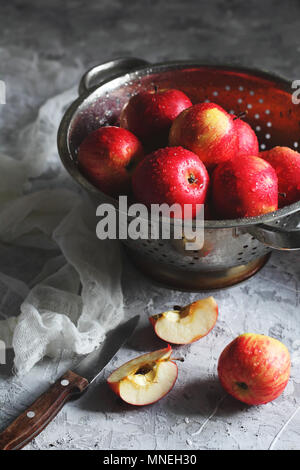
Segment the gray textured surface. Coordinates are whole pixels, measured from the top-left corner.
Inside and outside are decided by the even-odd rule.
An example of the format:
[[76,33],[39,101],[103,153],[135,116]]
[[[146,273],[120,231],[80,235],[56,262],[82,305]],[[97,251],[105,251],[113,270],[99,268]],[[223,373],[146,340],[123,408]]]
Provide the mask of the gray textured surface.
[[[275,252],[268,264],[255,277],[236,287],[214,293],[220,307],[218,324],[207,337],[192,345],[179,348],[186,361],[179,365],[179,376],[175,387],[165,399],[149,407],[135,409],[120,402],[106,386],[105,379],[112,369],[131,357],[162,345],[148,326],[147,316],[173,304],[183,304],[205,295],[180,293],[154,286],[126,263],[124,267],[124,290],[128,312],[143,314],[139,330],[129,344],[121,350],[93,388],[79,401],[68,404],[48,428],[29,445],[27,449],[241,449],[299,449],[300,413],[296,413],[300,402],[300,339],[299,306],[300,254]],[[204,61],[237,62],[280,72],[294,79],[300,77],[300,45],[299,41],[300,5],[297,1],[283,3],[279,1],[250,2],[154,1],[66,1],[64,8],[61,2],[53,1],[44,6],[38,1],[21,2],[14,0],[1,6],[2,25],[0,39],[0,78],[6,80],[8,96],[5,117],[1,115],[2,147],[14,140],[13,130],[34,117],[38,106],[48,97],[78,82],[83,69],[92,64],[121,55],[139,56],[154,61],[182,58],[200,58]],[[249,331],[268,334],[282,340],[290,349],[293,364],[291,380],[283,395],[274,402],[260,407],[248,407],[224,395],[216,377],[217,358],[225,345],[240,333]],[[55,364],[45,361],[23,380],[9,376],[9,366],[0,368],[1,429],[7,424],[62,372],[64,361]],[[39,252],[30,250],[31,263],[19,276],[29,281],[42,264]],[[12,255],[18,257],[18,253],[9,247],[1,246],[1,263],[3,267]],[[32,73],[41,75],[40,87],[32,87]],[[33,63],[25,78],[20,79],[21,72],[29,62]]]

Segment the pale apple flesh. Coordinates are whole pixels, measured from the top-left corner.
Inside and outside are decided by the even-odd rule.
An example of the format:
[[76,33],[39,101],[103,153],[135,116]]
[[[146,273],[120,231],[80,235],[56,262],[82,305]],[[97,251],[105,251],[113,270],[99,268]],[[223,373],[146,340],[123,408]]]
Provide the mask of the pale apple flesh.
[[154,328],[156,334],[163,340],[173,344],[186,344],[191,343],[207,335],[215,325],[218,315],[218,305],[213,297],[209,297],[207,298],[198,300],[184,307],[171,310],[153,316],[149,319]]
[[124,364],[116,370],[108,377],[107,382],[114,392],[127,403],[139,406],[150,404],[156,402],[167,394],[172,388],[176,381],[178,372],[177,366],[170,358],[173,348],[169,347],[140,356]]

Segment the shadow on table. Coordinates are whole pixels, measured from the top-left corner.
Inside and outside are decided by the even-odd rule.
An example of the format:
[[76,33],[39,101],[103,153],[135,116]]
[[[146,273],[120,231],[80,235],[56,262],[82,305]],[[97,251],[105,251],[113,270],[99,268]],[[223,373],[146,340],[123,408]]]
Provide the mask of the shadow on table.
[[221,386],[217,377],[216,378],[196,379],[180,387],[174,388],[171,393],[171,399],[166,403],[171,413],[184,416],[190,416],[199,414],[206,415],[212,413],[217,407],[216,415],[221,416],[231,416],[245,411],[249,406],[236,400],[225,392]]
[[111,390],[106,382],[105,378],[101,378],[97,384],[91,386],[82,396],[78,401],[77,404],[78,407],[83,410],[102,413],[113,413],[120,414],[133,409],[132,405],[127,404]]
[[[221,417],[229,417],[246,411],[250,407],[234,399],[223,390],[217,378],[212,378],[208,379],[200,379],[192,381],[181,387],[174,388],[160,403],[167,413],[184,416],[201,415],[206,416],[213,412],[217,406],[216,416]],[[103,377],[82,396],[78,402],[78,407],[83,410],[95,412],[117,414],[136,411],[138,412],[140,407],[127,404],[116,395],[110,389],[104,377]],[[157,406],[153,404],[148,406]]]
[[143,352],[148,351],[150,352],[159,349],[164,348],[167,346],[166,342],[158,338],[154,331],[153,327],[149,324],[150,325],[143,326],[136,331],[124,347],[138,352],[140,351]]

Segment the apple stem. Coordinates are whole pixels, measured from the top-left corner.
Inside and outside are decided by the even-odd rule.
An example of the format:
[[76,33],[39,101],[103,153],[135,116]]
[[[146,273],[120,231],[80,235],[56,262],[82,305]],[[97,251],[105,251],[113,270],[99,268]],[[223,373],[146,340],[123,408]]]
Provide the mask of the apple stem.
[[236,114],[238,115],[234,117],[233,120],[240,119],[241,119],[245,118],[248,113],[248,111],[246,110],[244,111],[243,111],[238,114]]
[[286,193],[280,192],[279,191],[279,195],[284,198],[288,197],[287,196]]
[[188,182],[191,184],[197,183],[198,181],[198,179],[192,174],[191,174],[188,179]]
[[185,360],[183,357],[175,358],[172,357],[172,361],[177,361],[184,362]]
[[155,95],[158,91],[158,89],[157,85],[154,85],[154,89]]
[[248,385],[244,382],[236,382],[236,385],[240,388],[244,390],[248,390]]

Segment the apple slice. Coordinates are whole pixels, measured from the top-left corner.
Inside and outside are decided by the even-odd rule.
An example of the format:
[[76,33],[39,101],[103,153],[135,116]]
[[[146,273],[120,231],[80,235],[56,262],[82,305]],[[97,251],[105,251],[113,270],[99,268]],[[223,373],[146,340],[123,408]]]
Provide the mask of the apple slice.
[[170,358],[173,349],[168,344],[168,347],[149,353],[140,356],[122,365],[109,376],[107,381],[112,390],[123,399],[127,403],[140,406],[154,403],[166,395],[172,388],[176,381],[178,372],[177,366]]
[[218,315],[218,307],[216,301],[212,296],[207,298],[198,300],[184,307],[177,307],[173,309],[151,317],[149,319],[154,328],[155,332],[162,340],[175,344],[187,344],[195,341],[208,334],[215,325]]

